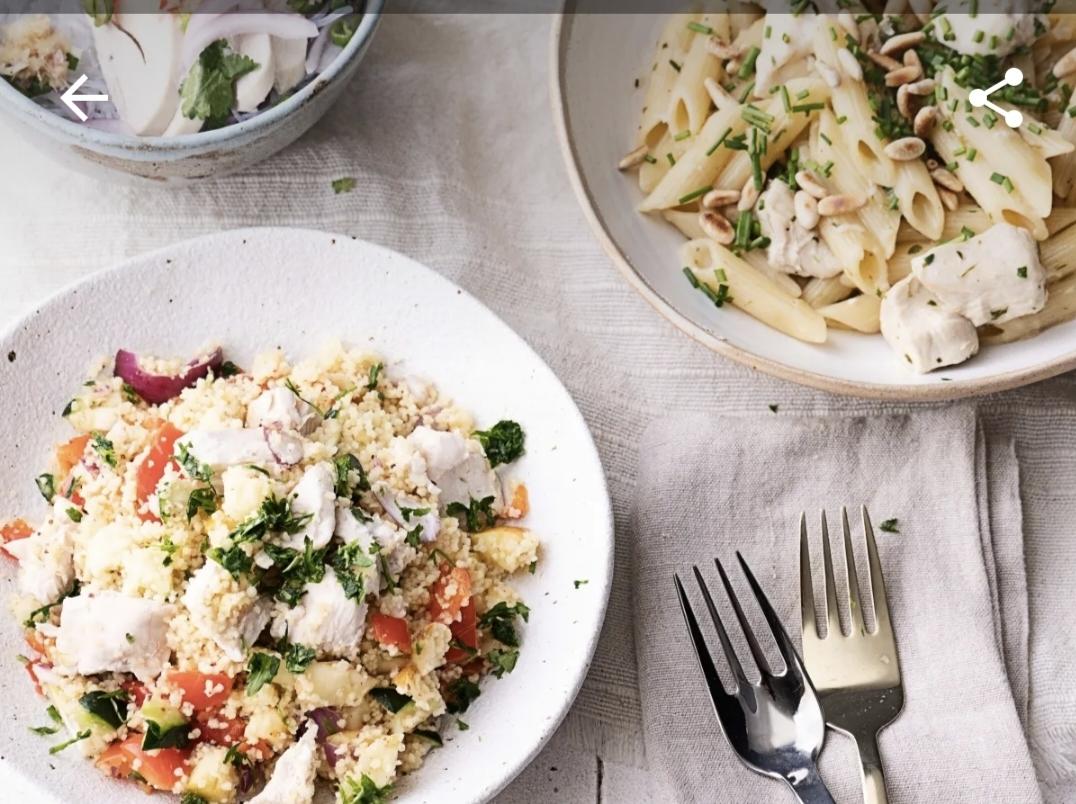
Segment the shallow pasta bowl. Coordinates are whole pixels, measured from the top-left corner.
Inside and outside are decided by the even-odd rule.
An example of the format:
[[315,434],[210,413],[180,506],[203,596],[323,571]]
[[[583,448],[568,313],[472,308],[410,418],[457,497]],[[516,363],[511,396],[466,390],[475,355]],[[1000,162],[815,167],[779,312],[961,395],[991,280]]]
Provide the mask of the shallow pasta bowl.
[[[527,433],[527,452],[512,472],[529,486],[532,512],[525,521],[543,540],[537,570],[514,577],[512,582],[531,609],[518,666],[501,680],[490,680],[465,716],[469,730],[445,724],[445,746],[432,752],[421,770],[397,783],[398,802],[460,804],[489,800],[533,758],[567,712],[586,673],[602,622],[612,574],[612,518],[602,470],[586,425],[565,389],[541,359],[487,308],[438,274],[395,252],[343,236],[293,229],[247,229],[188,241],[127,262],[59,293],[0,337],[0,403],[5,411],[0,436],[11,447],[0,460],[0,521],[22,514],[35,518],[45,509],[32,480],[63,433],[60,412],[92,360],[123,345],[146,353],[186,355],[215,340],[239,363],[279,345],[295,360],[311,354],[330,337],[383,355],[388,368],[430,379],[483,423],[512,417]],[[7,706],[0,730],[0,784],[8,801],[146,803],[147,797],[133,785],[107,779],[74,752],[49,756],[50,741],[28,731],[48,719],[15,655],[21,651],[22,632],[5,607],[0,634],[8,659],[0,663],[0,688]],[[13,567],[0,559],[0,598],[7,601],[13,592]]]
[[631,145],[642,103],[644,81],[653,59],[653,49],[667,18],[662,14],[563,14],[553,28],[551,63],[553,114],[568,169],[579,202],[600,243],[632,287],[682,331],[721,355],[779,377],[825,390],[852,395],[909,400],[951,399],[1017,387],[1076,368],[1076,321],[1059,324],[1031,338],[1002,345],[984,345],[980,353],[965,364],[921,376],[910,373],[880,336],[830,330],[827,342],[818,346],[800,342],[727,305],[719,310],[684,279],[676,253],[684,238],[663,220],[635,211],[642,198],[633,174],[619,173],[616,165]]

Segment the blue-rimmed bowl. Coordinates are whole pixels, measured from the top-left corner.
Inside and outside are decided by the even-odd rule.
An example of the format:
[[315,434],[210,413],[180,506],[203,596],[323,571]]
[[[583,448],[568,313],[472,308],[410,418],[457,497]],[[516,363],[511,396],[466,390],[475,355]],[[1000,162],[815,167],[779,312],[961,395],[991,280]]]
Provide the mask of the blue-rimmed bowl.
[[0,113],[17,124],[22,133],[39,148],[73,168],[112,178],[125,176],[160,181],[185,181],[237,172],[263,160],[295,141],[325,114],[353,78],[380,22],[384,0],[368,0],[359,26],[349,43],[327,69],[283,102],[243,122],[210,131],[171,137],[138,137],[98,130],[68,119],[29,100],[4,81],[0,81]]

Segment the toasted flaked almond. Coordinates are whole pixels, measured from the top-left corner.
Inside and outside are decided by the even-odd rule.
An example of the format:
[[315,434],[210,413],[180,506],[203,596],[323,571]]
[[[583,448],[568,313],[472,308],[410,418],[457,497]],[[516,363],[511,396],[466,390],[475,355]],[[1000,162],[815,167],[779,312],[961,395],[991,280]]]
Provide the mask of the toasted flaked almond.
[[741,191],[739,200],[737,203],[738,210],[743,211],[749,210],[753,208],[759,196],[759,190],[756,188],[753,177],[748,179]]
[[960,179],[953,173],[945,168],[939,167],[931,171],[930,174],[935,183],[955,193],[959,193],[964,190],[964,186]]
[[911,137],[904,137],[893,141],[886,145],[884,149],[885,154],[895,161],[907,161],[919,158],[925,151],[925,144],[923,140],[918,137],[913,136]]
[[717,36],[710,36],[706,43],[706,49],[712,55],[722,60],[726,60],[736,58],[739,54],[739,49],[732,45],[724,42]]
[[1076,47],[1074,47],[1056,62],[1052,69],[1052,71],[1055,77],[1061,78],[1075,71],[1076,71]]
[[922,63],[918,54],[917,51],[909,49],[904,52],[903,57],[903,64],[906,66],[915,66],[922,70]]
[[900,34],[889,38],[880,47],[879,52],[884,55],[890,55],[899,53],[917,45],[924,41],[927,35],[922,31],[915,31],[913,32]]
[[938,112],[936,107],[932,106],[925,106],[916,113],[913,124],[914,133],[920,137],[926,137],[932,129],[938,117]]
[[920,66],[913,65],[909,65],[887,73],[885,77],[885,83],[887,87],[895,87],[916,81],[921,77],[922,71]]
[[648,151],[647,145],[643,144],[630,152],[623,157],[618,164],[619,170],[626,170],[636,166],[642,163]]
[[796,222],[807,229],[813,229],[817,224],[819,219],[818,206],[818,201],[808,193],[802,190],[795,192],[794,201],[794,206],[796,218]]
[[865,204],[865,199],[848,194],[838,194],[827,196],[818,201],[817,209],[820,216],[834,216],[849,213],[857,210]]
[[875,51],[868,51],[867,55],[873,62],[881,67],[888,72],[903,67],[902,63],[888,56]]
[[927,96],[934,92],[936,85],[936,80],[929,78],[925,78],[901,86],[906,86],[911,94],[919,96]]
[[897,104],[899,113],[907,119],[911,119],[913,114],[911,94],[908,89],[908,85],[904,84],[897,88]]
[[704,78],[704,86],[718,111],[738,104],[734,97],[723,88],[716,80],[711,77]]
[[818,200],[824,198],[829,194],[826,189],[810,171],[801,168],[795,175],[795,180],[799,187]]
[[845,49],[838,49],[837,56],[840,68],[847,75],[854,81],[862,81],[863,77],[862,68],[853,54],[849,51]]
[[820,60],[816,60],[814,64],[816,70],[830,88],[836,88],[840,85],[841,81],[839,72],[831,66]]
[[706,209],[714,209],[738,203],[740,196],[740,191],[729,189],[714,189],[702,197],[702,206]]
[[721,214],[712,210],[699,213],[699,223],[705,234],[720,244],[725,245],[731,244],[735,238],[735,232],[731,223]]
[[956,211],[960,203],[958,194],[951,191],[945,188],[939,187],[938,190],[939,197],[944,207],[949,211]]

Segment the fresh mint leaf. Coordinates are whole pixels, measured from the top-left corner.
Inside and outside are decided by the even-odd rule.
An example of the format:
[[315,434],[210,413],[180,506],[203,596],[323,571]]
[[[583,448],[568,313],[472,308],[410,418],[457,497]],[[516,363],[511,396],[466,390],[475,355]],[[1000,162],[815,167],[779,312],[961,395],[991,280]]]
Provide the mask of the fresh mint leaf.
[[217,125],[227,118],[235,102],[235,89],[238,78],[256,69],[258,65],[252,58],[230,51],[225,40],[217,40],[205,48],[188,73],[180,88],[182,114],[189,119],[200,119]]

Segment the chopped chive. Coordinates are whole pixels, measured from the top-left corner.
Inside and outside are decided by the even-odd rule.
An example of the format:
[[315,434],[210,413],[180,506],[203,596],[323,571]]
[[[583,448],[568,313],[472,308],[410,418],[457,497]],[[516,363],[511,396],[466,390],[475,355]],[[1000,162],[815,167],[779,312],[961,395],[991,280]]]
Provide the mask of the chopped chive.
[[966,119],[969,124],[978,129],[981,125],[979,121],[972,115],[967,115]]
[[712,27],[704,25],[694,21],[692,21],[687,24],[688,29],[694,32],[708,35],[713,34],[714,31]]
[[967,153],[967,160],[970,162],[974,162],[977,155],[977,148],[970,148]]
[[786,86],[782,84],[779,88],[782,96],[782,101],[785,112],[791,112],[791,104],[789,94]]
[[682,66],[677,62],[675,60],[669,59],[669,63],[677,73],[681,72]]
[[721,146],[732,131],[731,127],[728,127],[721,136],[706,153],[706,156],[710,156]]
[[838,125],[842,125],[848,120],[847,116],[843,115],[840,116],[836,118],[836,122]]
[[973,42],[977,43],[981,43],[985,36],[984,32],[981,30],[977,30],[973,37]]
[[744,103],[751,94],[754,89],[755,85],[755,81],[753,81],[746,86],[739,99],[739,103]]
[[674,135],[674,141],[683,141],[691,136],[690,130],[684,130]]
[[814,102],[812,103],[800,104],[792,106],[792,113],[801,112],[805,114],[810,113],[809,112],[823,109],[826,105],[822,102]]
[[644,155],[644,161],[650,164],[655,164],[658,160],[650,154]]
[[675,166],[676,162],[675,158],[671,152],[666,154],[667,160],[671,166]]
[[824,132],[819,132],[820,138],[828,145],[832,145],[832,142]]
[[710,191],[712,187],[708,185],[693,191],[679,198],[678,203],[682,205],[688,203],[701,197]]
[[754,74],[756,62],[760,52],[760,48],[756,46],[752,46],[749,50],[747,55],[737,74],[740,79],[745,79]]

